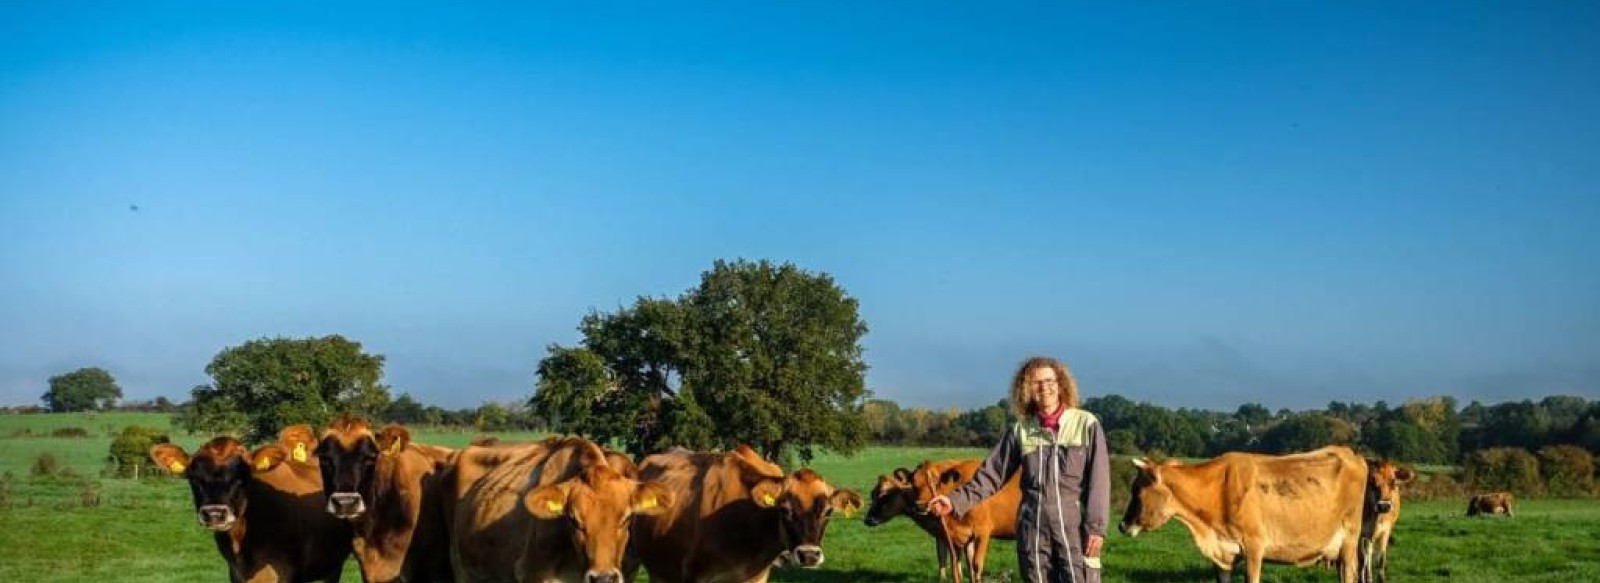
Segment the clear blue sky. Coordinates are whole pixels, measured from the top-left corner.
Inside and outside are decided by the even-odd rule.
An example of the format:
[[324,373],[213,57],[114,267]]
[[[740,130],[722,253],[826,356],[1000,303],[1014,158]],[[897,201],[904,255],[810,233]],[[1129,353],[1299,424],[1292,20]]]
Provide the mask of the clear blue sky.
[[132,399],[184,398],[218,350],[256,337],[343,334],[388,357],[386,382],[425,401],[455,408],[527,397],[546,344],[574,344],[582,314],[689,289],[716,258],[768,258],[831,274],[862,305],[870,389],[908,405],[972,407],[999,400],[1012,367],[1030,353],[1064,356],[1089,396],[1112,393],[1161,404],[1230,410],[1247,401],[1297,409],[1444,394],[1489,402],[1565,393],[1600,399],[1600,2],[1038,3],[915,3],[732,2],[695,7],[583,2],[553,8],[408,6],[393,2],[283,5],[11,2],[0,6],[0,404],[35,404],[50,376],[88,365],[109,368]]

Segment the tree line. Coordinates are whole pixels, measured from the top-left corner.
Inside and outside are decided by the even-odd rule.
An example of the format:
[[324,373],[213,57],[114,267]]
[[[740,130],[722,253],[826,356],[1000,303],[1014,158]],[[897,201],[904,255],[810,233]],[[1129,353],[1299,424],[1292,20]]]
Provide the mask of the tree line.
[[[480,431],[541,430],[582,435],[638,455],[677,446],[703,450],[749,444],[773,459],[809,459],[821,448],[848,454],[867,444],[988,447],[1012,423],[1004,401],[972,410],[907,408],[872,396],[865,386],[862,338],[867,331],[856,300],[828,275],[768,261],[718,261],[700,277],[698,285],[672,297],[642,297],[611,312],[591,311],[578,322],[579,341],[572,345],[553,344],[530,371],[534,390],[525,400],[452,410],[424,404],[383,384],[384,357],[341,335],[305,338],[260,338],[222,349],[204,369],[213,382],[192,388],[188,401],[177,405],[164,399],[139,406],[176,411],[175,425],[192,432],[231,433],[252,441],[269,439],[281,427],[297,423],[320,425],[343,412],[411,424],[466,427]],[[1087,399],[1082,406],[1100,417],[1113,453],[1207,458],[1226,451],[1293,452],[1335,443],[1350,445],[1366,453],[1414,463],[1458,464],[1473,452],[1505,447],[1533,451],[1565,443],[1600,453],[1600,403],[1566,395],[1488,405],[1476,402],[1461,406],[1448,395],[1412,400],[1399,405],[1332,402],[1322,409],[1296,412],[1247,402],[1230,411],[1167,408],[1110,394]],[[119,407],[122,390],[105,369],[87,368],[54,377],[41,400],[53,411]]]

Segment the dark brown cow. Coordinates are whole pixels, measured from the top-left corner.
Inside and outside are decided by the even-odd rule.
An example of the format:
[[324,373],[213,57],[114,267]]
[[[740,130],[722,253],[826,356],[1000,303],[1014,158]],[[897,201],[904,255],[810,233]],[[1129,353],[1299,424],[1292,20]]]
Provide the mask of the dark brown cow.
[[308,426],[296,426],[283,430],[278,444],[265,445],[252,452],[232,437],[216,437],[200,447],[192,456],[176,445],[162,443],[151,448],[150,456],[157,465],[188,479],[200,525],[214,532],[215,544],[229,567],[229,580],[235,583],[303,583],[313,581],[339,582],[344,561],[351,553],[351,531],[349,526],[325,513],[320,474],[315,464],[305,463],[311,432]]
[[558,581],[593,583],[622,583],[622,564],[634,518],[666,512],[673,506],[673,494],[661,485],[630,479],[610,463],[633,465],[624,457],[618,459],[587,440],[571,437],[550,439],[535,443],[468,447],[458,455],[451,475],[457,496],[452,519],[452,556],[458,583],[520,583]]
[[442,469],[454,452],[447,448],[411,443],[408,429],[392,423],[375,435],[364,419],[343,415],[329,424],[314,452],[321,466],[323,491],[328,495],[327,513],[350,522],[354,530],[354,550],[366,583],[449,581],[451,575],[447,534],[443,510]]
[[[764,582],[776,559],[812,569],[824,562],[822,544],[828,520],[836,510],[849,514],[861,506],[860,494],[844,489],[835,489],[813,470],[803,468],[786,477],[780,467],[762,459],[747,447],[741,447],[731,453],[699,453],[676,451],[648,456],[640,465],[640,478],[660,482],[672,492],[678,504],[668,513],[634,522],[635,559],[647,570],[652,583]],[[626,569],[631,581],[638,566],[631,563]]]
[[1510,492],[1495,492],[1475,495],[1469,501],[1467,516],[1477,516],[1481,514],[1494,515],[1503,514],[1509,517],[1514,517],[1514,495]]
[[1188,528],[1199,551],[1215,564],[1220,582],[1230,582],[1235,558],[1244,558],[1248,583],[1259,583],[1264,560],[1303,566],[1327,559],[1339,565],[1341,583],[1356,583],[1368,467],[1363,459],[1344,446],[1331,446],[1311,452],[1282,456],[1231,452],[1192,466],[1174,460],[1158,464],[1144,459],[1134,460],[1139,470],[1120,529],[1131,537],[1156,528],[1175,517]]
[[[946,517],[942,528],[949,533],[950,543],[967,563],[971,582],[980,581],[991,539],[1015,540],[1018,512],[1021,501],[1021,472],[1017,472],[996,494],[975,505],[966,515]],[[925,461],[911,472],[913,488],[916,496],[916,508],[923,509],[935,496],[946,495],[973,478],[981,464],[981,459],[963,460]]]
[[915,488],[911,482],[911,470],[898,467],[891,475],[880,475],[869,497],[868,509],[862,523],[869,527],[876,527],[900,516],[905,516],[933,538],[938,566],[938,578],[942,581],[947,578],[950,565],[951,549],[940,520],[917,509]]

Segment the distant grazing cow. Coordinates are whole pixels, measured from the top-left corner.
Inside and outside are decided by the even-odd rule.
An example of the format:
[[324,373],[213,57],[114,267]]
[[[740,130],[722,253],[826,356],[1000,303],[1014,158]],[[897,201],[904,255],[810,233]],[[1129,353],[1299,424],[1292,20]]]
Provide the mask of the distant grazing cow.
[[312,433],[308,426],[293,426],[280,433],[279,443],[262,446],[251,452],[232,437],[216,437],[200,447],[192,456],[174,444],[157,444],[149,454],[156,464],[188,480],[200,525],[214,532],[215,543],[228,566],[230,582],[304,583],[317,580],[337,583],[340,579],[344,561],[351,553],[351,528],[325,512],[319,470],[306,456]]
[[677,504],[666,513],[637,520],[633,526],[636,557],[625,570],[631,582],[640,561],[654,583],[764,582],[775,561],[783,557],[786,563],[814,569],[824,562],[822,543],[829,518],[837,511],[847,514],[861,507],[861,497],[853,491],[833,488],[816,472],[805,468],[786,476],[781,468],[761,458],[743,445],[734,452],[716,453],[667,452],[646,457],[640,465],[640,478],[658,482],[670,489]]
[[456,497],[451,519],[452,558],[458,583],[517,583],[559,581],[578,583],[623,583],[622,564],[630,536],[629,525],[645,517],[670,511],[676,498],[662,485],[630,478],[616,465],[633,465],[625,456],[613,455],[581,437],[556,438],[533,443],[467,447],[459,453],[449,477]]
[[1494,515],[1503,514],[1509,517],[1514,517],[1514,495],[1509,492],[1496,492],[1475,495],[1470,499],[1467,511],[1467,516],[1477,516],[1481,514]]
[[313,451],[320,463],[323,489],[328,496],[327,513],[350,522],[354,529],[354,549],[365,583],[448,581],[451,577],[447,533],[442,506],[441,473],[454,451],[447,448],[411,443],[409,430],[392,423],[376,435],[364,419],[344,415],[332,421]]
[[[964,515],[946,517],[941,529],[948,531],[949,540],[967,563],[970,580],[976,582],[981,580],[991,539],[1015,540],[1022,494],[1020,487],[1022,472],[1016,472],[997,493],[974,506]],[[916,508],[923,509],[932,498],[939,495],[946,495],[973,478],[982,460],[967,460],[925,461],[911,472],[912,484],[916,497]]]
[[1157,464],[1141,458],[1134,461],[1138,472],[1120,529],[1131,537],[1156,528],[1175,517],[1188,528],[1200,552],[1214,563],[1220,583],[1230,582],[1235,559],[1243,557],[1248,583],[1259,583],[1262,563],[1268,561],[1304,566],[1324,559],[1338,563],[1341,583],[1356,583],[1364,497],[1368,474],[1366,462],[1346,447],[1332,446],[1301,454],[1274,456],[1230,452],[1192,466],[1173,460]]

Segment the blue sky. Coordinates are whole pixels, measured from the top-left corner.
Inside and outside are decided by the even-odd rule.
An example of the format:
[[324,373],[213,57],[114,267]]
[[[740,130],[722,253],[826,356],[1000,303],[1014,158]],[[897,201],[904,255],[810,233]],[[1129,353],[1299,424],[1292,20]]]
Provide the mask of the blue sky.
[[627,4],[416,6],[386,2],[252,5],[6,3],[0,20],[0,404],[35,404],[50,376],[88,365],[109,368],[131,398],[185,397],[217,351],[257,337],[343,334],[388,357],[386,382],[425,401],[455,408],[527,397],[546,345],[575,343],[582,314],[689,289],[716,258],[767,258],[830,274],[861,303],[870,389],[908,405],[969,408],[999,400],[1013,366],[1031,353],[1063,356],[1088,396],[1113,393],[1160,404],[1230,410],[1246,401],[1296,409],[1446,394],[1491,402],[1565,393],[1600,399],[1600,3],[1027,3],[718,3],[694,7]]

